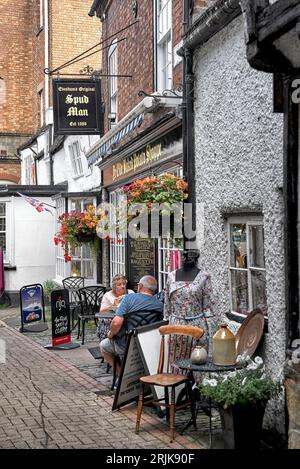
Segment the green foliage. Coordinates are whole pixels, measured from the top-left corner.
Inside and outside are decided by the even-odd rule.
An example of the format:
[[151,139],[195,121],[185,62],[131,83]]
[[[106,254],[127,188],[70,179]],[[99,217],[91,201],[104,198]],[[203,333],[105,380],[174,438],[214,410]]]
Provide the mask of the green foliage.
[[51,299],[51,292],[54,290],[62,288],[60,285],[53,280],[46,280],[43,284],[43,288],[45,297],[50,301]]
[[261,357],[256,357],[254,361],[247,359],[248,364],[243,368],[236,371],[225,373],[213,373],[210,378],[205,378],[199,386],[200,394],[209,398],[214,402],[220,405],[225,409],[235,404],[244,405],[252,404],[260,402],[266,402],[277,395],[280,390],[280,383],[274,380],[267,374]]

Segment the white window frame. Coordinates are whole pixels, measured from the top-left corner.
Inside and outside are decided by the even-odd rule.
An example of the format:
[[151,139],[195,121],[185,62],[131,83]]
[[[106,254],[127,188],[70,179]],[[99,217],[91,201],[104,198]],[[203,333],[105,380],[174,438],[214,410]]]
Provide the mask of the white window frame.
[[39,3],[39,29],[42,29],[44,24],[44,4],[43,6],[44,0],[40,0]]
[[69,145],[69,152],[72,166],[74,175],[75,177],[79,177],[83,175],[83,167],[81,157],[81,151],[80,144],[78,140],[76,140]]
[[[233,301],[232,288],[231,271],[243,271],[247,273],[248,299],[248,313],[254,309],[253,302],[253,294],[251,278],[251,272],[258,271],[266,273],[266,267],[263,268],[255,267],[249,265],[251,257],[250,252],[250,245],[249,241],[250,237],[249,226],[262,226],[264,230],[264,222],[262,216],[249,216],[251,217],[243,216],[237,216],[233,217],[229,217],[227,221],[227,230],[228,252],[228,264],[230,292],[230,303],[231,313],[238,316],[243,318],[247,316],[247,315],[238,312],[233,309]],[[247,259],[248,263],[247,268],[237,268],[231,266],[231,255],[230,246],[231,242],[230,235],[230,226],[236,224],[246,224],[246,251]],[[267,297],[267,290],[266,295]]]
[[[85,285],[92,285],[96,284],[96,278],[97,274],[96,269],[96,263],[91,254],[89,258],[82,256],[83,247],[76,248],[75,255],[72,255],[72,260],[71,262],[66,263],[64,259],[64,252],[62,247],[59,244],[56,248],[56,280],[61,284],[63,279],[72,275],[72,261],[76,262],[81,262],[81,277],[83,270],[83,262],[90,261],[93,274],[90,278],[85,277]],[[89,205],[92,204],[96,207],[96,199],[92,197],[88,197],[84,198],[80,197],[73,197],[68,200],[68,207],[67,211],[72,211],[72,202],[80,201],[81,205],[81,211],[85,210],[84,205],[87,200]],[[61,214],[66,212],[66,198],[61,198],[56,200],[56,207],[57,219]],[[59,229],[59,224],[57,220],[56,227],[56,233]],[[64,266],[64,269],[59,267]]]
[[15,241],[14,218],[14,197],[9,198],[0,198],[0,203],[5,203],[5,222],[6,220],[5,227],[5,240],[6,248],[4,254],[4,265],[14,266],[15,264],[14,249]]
[[[67,265],[64,259],[64,253],[63,248],[60,244],[56,246],[56,280],[60,283],[62,283],[62,280],[68,276],[67,271]],[[59,198],[57,199],[56,200],[56,232],[58,232],[60,225],[58,221],[59,216],[65,213],[66,203],[66,199],[64,198]]]
[[[177,269],[182,267],[183,240],[182,237],[182,247],[175,247],[170,243],[168,239],[158,238],[157,248],[158,250],[158,292],[165,288],[168,275],[171,271],[171,262],[170,260],[172,253],[178,251],[179,255],[178,261],[179,261]],[[168,173],[178,176],[182,177],[183,173],[183,168],[178,166],[168,169]],[[159,174],[164,174],[164,171]]]
[[29,155],[24,158],[25,174],[25,183],[26,185],[30,185],[31,183],[31,179],[32,161],[32,157],[33,156]]
[[[108,84],[109,106],[109,116],[108,114],[110,128],[116,124],[118,120],[118,78],[115,76],[110,76],[108,79]],[[108,51],[108,75],[118,75],[118,49],[117,45],[114,41]]]
[[[112,282],[112,278],[117,274],[126,275],[126,243],[127,239],[121,236],[118,243],[118,239],[114,239],[110,241],[110,253],[109,251],[110,259],[110,285]],[[122,199],[124,197],[123,193],[121,189],[114,191],[109,193],[109,203],[115,207],[119,207]]]
[[173,59],[172,36],[172,0],[155,0],[155,5],[154,12],[155,18],[154,22],[155,26],[156,72],[156,88],[160,93],[166,89],[172,89],[173,77]]

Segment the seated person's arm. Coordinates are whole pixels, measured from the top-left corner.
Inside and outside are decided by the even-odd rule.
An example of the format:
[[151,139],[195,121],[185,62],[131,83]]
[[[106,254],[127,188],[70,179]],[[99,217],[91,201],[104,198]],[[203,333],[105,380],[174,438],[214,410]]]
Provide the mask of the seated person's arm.
[[111,323],[110,330],[107,336],[110,340],[111,339],[116,335],[117,335],[121,328],[123,324],[124,320],[124,318],[120,316],[115,316]]
[[116,312],[116,315],[112,321],[110,330],[107,336],[111,340],[120,330],[123,324],[124,320],[124,316],[127,312],[128,297],[126,295],[122,300]]

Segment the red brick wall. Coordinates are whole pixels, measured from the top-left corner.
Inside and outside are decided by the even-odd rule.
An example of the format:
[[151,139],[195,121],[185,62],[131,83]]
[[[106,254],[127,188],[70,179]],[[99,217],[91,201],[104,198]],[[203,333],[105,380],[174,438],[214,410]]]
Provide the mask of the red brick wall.
[[[137,95],[140,89],[148,93],[154,92],[154,45],[153,2],[149,0],[139,0],[138,5],[138,17],[139,23],[128,29],[122,33],[118,34],[118,39],[125,37],[128,38],[118,44],[118,74],[125,74],[132,75],[132,78],[118,78],[118,120],[120,120],[143,99]],[[102,24],[104,39],[133,22],[136,21],[132,12],[132,0],[113,0],[107,3],[108,6],[105,12],[106,17]],[[172,4],[173,12],[172,22],[173,24],[173,47],[179,43],[181,39],[183,30],[183,4],[182,0],[173,0]],[[109,112],[108,89],[108,79],[103,79],[103,88],[105,107],[105,131],[108,131],[108,122],[107,115]],[[173,71],[173,87],[175,88],[182,83],[182,64],[178,64]],[[108,50],[103,50],[103,73],[108,73],[107,62]],[[147,116],[144,126],[150,124],[150,121],[157,116]]]
[[33,125],[32,110],[32,49],[32,16],[33,2],[30,0],[0,0],[0,77],[4,79],[6,87],[6,100],[0,104],[0,132],[20,133],[24,134],[32,132]]
[[0,163],[0,180],[11,181],[11,182],[16,184],[20,183],[21,175],[21,168],[20,164],[8,163]]

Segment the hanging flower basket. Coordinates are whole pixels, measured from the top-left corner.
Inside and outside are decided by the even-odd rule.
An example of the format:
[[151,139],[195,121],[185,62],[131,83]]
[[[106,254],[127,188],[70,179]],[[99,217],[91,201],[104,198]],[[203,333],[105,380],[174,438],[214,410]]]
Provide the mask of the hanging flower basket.
[[[140,228],[141,233],[146,236],[151,236],[151,234],[157,236],[167,238],[176,242],[175,222],[179,224],[180,234],[183,214],[182,207],[182,202],[188,198],[188,184],[183,178],[167,173],[161,176],[148,177],[142,180],[138,180],[127,186],[123,186],[123,192],[127,199],[128,217],[128,223],[141,215],[136,221]],[[179,214],[180,220],[177,219]],[[181,240],[181,238],[176,239]]]
[[76,239],[81,243],[87,243],[92,242],[95,238],[95,233],[79,233],[76,235]]
[[80,212],[73,211],[65,213],[59,216],[60,229],[54,238],[55,245],[62,245],[64,252],[64,256],[65,262],[69,262],[73,259],[70,254],[70,249],[79,247],[83,243],[89,243],[93,254],[96,255],[99,248],[99,240],[96,235],[96,227],[100,218],[96,215],[94,206],[90,205],[87,210]]

